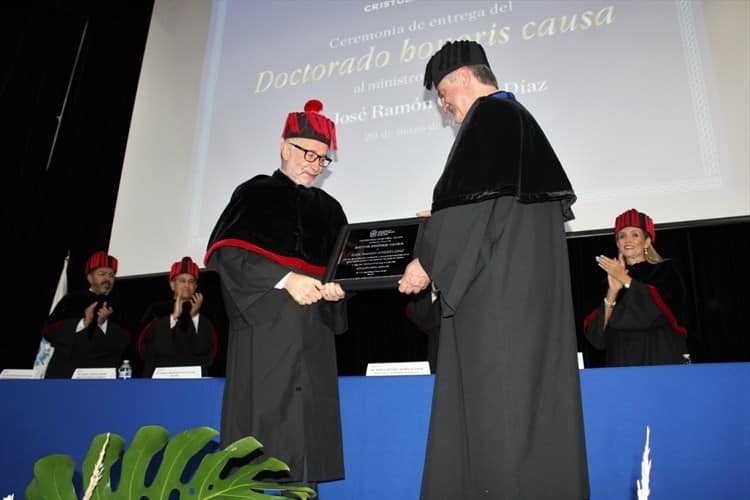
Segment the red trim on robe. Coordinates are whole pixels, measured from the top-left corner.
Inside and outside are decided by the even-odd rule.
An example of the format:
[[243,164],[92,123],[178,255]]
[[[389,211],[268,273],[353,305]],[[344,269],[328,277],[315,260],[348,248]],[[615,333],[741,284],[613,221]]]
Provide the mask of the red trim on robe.
[[646,286],[654,301],[659,308],[667,318],[674,331],[682,335],[687,336],[687,332],[686,328],[678,324],[676,319],[670,308],[667,305],[661,297],[657,289],[653,285],[647,284]]
[[225,239],[216,242],[208,249],[204,258],[204,265],[206,265],[211,255],[216,249],[227,246],[232,246],[241,248],[256,253],[282,265],[294,268],[301,271],[321,277],[326,273],[326,266],[319,266],[311,264],[299,258],[285,256],[274,253],[248,242],[238,239]]
[[588,326],[591,322],[595,320],[598,315],[599,311],[598,307],[595,309],[585,317],[584,322],[584,332],[588,327]]
[[143,329],[140,334],[138,339],[137,346],[139,355],[143,358],[142,347],[142,343],[146,333],[150,330],[154,322],[158,320],[160,318],[156,317],[151,320]]
[[42,331],[43,335],[50,331],[51,330],[56,328],[62,324],[64,320],[59,320],[45,326]]

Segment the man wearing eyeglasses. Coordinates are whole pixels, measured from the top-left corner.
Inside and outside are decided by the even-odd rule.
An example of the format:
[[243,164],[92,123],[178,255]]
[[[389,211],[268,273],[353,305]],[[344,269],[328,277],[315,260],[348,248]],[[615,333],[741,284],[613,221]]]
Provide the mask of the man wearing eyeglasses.
[[576,341],[564,224],[574,216],[570,208],[576,197],[560,162],[542,130],[529,111],[508,92],[500,91],[482,46],[472,41],[447,42],[427,63],[424,84],[428,90],[435,87],[444,112],[450,113],[460,126],[442,174],[434,189],[431,215],[423,225],[413,259],[399,283],[403,293],[417,293],[431,284],[440,302],[441,319],[438,360],[421,495],[424,500],[467,498],[488,499],[581,500],[589,495],[580,388],[576,359]]
[[292,468],[288,480],[309,483],[339,479],[344,476],[334,335],[345,332],[347,323],[343,289],[336,283],[323,283],[321,279],[340,229],[347,221],[340,204],[323,190],[310,186],[331,162],[329,152],[337,149],[334,123],[320,113],[323,105],[318,101],[308,101],[303,112],[289,113],[282,135],[280,150],[281,167],[271,175],[259,175],[239,185],[212,232],[205,259],[206,265],[218,271],[229,323],[227,363],[221,426],[221,442],[224,447],[245,436],[253,436],[263,444],[265,454],[280,459]]

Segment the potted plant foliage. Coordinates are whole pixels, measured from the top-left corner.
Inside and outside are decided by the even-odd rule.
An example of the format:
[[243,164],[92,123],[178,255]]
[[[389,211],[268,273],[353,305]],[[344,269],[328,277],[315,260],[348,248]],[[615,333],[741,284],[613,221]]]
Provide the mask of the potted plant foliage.
[[[252,437],[240,439],[222,450],[204,454],[196,466],[198,454],[203,453],[219,432],[209,427],[200,427],[187,430],[176,435],[170,441],[167,430],[159,426],[144,426],[136,434],[128,449],[120,456],[126,441],[116,434],[102,434],[95,436],[82,465],[83,499],[115,500],[220,499],[224,498],[262,500],[282,496],[304,500],[315,497],[315,490],[305,486],[262,481],[264,475],[289,471],[288,465],[272,457],[261,462],[241,465],[223,478],[221,473],[231,459],[247,457],[261,449],[262,445]],[[34,467],[34,476],[25,492],[27,500],[78,500],[73,480],[75,469],[74,459],[67,455],[50,455],[37,461]],[[113,466],[119,470],[119,481],[113,490]],[[161,461],[151,461],[162,451]],[[194,469],[186,480],[184,471]],[[158,469],[154,471],[154,464],[158,464]]]

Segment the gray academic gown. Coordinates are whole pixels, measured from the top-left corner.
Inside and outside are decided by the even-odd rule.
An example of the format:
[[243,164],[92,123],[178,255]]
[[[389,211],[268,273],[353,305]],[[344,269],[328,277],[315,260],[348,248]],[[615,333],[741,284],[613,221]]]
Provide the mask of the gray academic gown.
[[222,290],[229,321],[226,376],[221,423],[221,441],[223,448],[244,436],[253,436],[264,445],[264,455],[280,459],[291,468],[291,481],[319,481],[341,479],[344,475],[334,334],[341,333],[346,330],[346,311],[344,301],[334,303],[323,301],[307,306],[298,305],[285,289],[275,289],[274,285],[291,269],[255,253],[240,248],[228,246],[217,249],[209,259],[209,266],[220,273]]
[[565,233],[559,200],[524,205],[509,195],[475,203],[450,207],[434,212],[426,224],[415,252],[440,293],[442,316],[438,362],[421,498],[425,500],[490,499],[562,500],[588,498],[588,482],[574,324]]

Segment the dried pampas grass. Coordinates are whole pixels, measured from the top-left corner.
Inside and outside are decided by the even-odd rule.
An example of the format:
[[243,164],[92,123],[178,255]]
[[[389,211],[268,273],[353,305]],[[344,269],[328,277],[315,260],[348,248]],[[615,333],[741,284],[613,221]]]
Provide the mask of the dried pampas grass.
[[90,500],[91,497],[95,489],[103,474],[104,464],[104,459],[110,436],[110,433],[107,433],[96,463],[94,467],[90,478],[88,487],[84,495],[83,500]]
[[647,500],[650,494],[649,481],[651,466],[651,461],[649,457],[650,449],[649,445],[650,441],[650,429],[648,425],[646,428],[646,438],[641,466],[641,479],[637,481],[637,500]]

